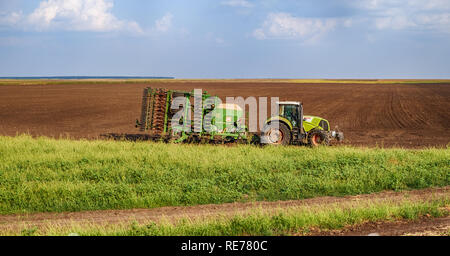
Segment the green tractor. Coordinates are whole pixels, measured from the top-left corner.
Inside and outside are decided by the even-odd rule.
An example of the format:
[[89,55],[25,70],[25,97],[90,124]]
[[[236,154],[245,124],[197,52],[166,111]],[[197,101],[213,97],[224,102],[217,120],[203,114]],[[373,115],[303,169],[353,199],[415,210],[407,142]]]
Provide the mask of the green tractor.
[[329,123],[326,119],[314,116],[303,116],[303,106],[301,102],[277,102],[279,112],[279,116],[274,116],[268,119],[262,133],[261,142],[266,144],[279,145],[302,145],[306,144],[313,146],[329,145],[331,139],[335,139],[338,141],[342,141],[344,137],[343,133],[338,131],[331,131]]
[[[343,133],[330,130],[329,122],[323,118],[312,116],[303,116],[303,105],[299,102],[278,102],[279,115],[273,116],[266,121],[262,133],[249,133],[245,123],[244,109],[236,104],[223,104],[214,97],[207,108],[205,104],[211,99],[207,91],[196,95],[194,91],[190,92],[169,90],[161,88],[144,88],[142,105],[141,120],[136,120],[136,127],[149,133],[150,137],[155,140],[179,142],[196,142],[225,143],[229,142],[258,143],[276,145],[303,145],[308,144],[312,146],[328,145],[333,137],[339,141],[343,139]],[[172,118],[180,113],[184,113],[176,124],[171,123]],[[182,99],[176,104],[173,99]],[[181,102],[184,108],[178,107]],[[200,114],[195,115],[195,110]]]

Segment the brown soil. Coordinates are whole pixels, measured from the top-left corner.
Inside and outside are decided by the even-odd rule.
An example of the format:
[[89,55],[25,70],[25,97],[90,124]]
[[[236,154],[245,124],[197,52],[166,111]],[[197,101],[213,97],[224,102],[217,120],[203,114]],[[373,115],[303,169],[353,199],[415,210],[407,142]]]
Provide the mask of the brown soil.
[[[371,204],[378,202],[401,202],[405,200],[414,201],[423,201],[450,196],[450,186],[447,187],[399,192],[394,192],[390,191],[378,193],[353,196],[337,197],[323,197],[301,200],[269,202],[234,203],[215,205],[202,205],[186,207],[166,207],[151,209],[113,210],[57,213],[45,213],[10,215],[0,215],[0,234],[10,231],[16,232],[28,227],[37,227],[42,228],[56,226],[60,227],[69,226],[74,224],[81,225],[105,225],[126,223],[129,224],[132,220],[141,223],[147,223],[151,221],[159,222],[163,219],[167,221],[175,221],[181,218],[195,219],[222,216],[232,216],[238,214],[244,214],[256,210],[262,210],[270,213],[271,211],[292,209],[304,207],[325,207],[332,204],[341,207],[351,207],[358,203],[359,207],[363,203]],[[361,228],[349,229],[351,231],[365,233],[369,228]],[[311,234],[321,235],[334,234],[329,232],[314,232]],[[337,234],[341,234],[336,230]]]
[[303,101],[305,113],[320,116],[329,120],[332,128],[337,125],[345,134],[345,144],[371,146],[379,145],[388,147],[398,146],[411,148],[433,146],[446,146],[450,141],[448,131],[450,127],[450,83],[436,84],[312,84],[279,82],[275,81],[269,82],[222,81],[212,82],[188,82],[184,81],[170,82],[153,82],[149,84],[89,84],[0,86],[0,135],[12,136],[23,133],[29,133],[34,136],[42,135],[51,137],[100,138],[106,134],[135,134],[139,131],[134,127],[136,118],[140,117],[140,107],[143,88],[149,86],[185,90],[200,88],[224,99],[225,96],[256,96],[278,97],[282,100]]

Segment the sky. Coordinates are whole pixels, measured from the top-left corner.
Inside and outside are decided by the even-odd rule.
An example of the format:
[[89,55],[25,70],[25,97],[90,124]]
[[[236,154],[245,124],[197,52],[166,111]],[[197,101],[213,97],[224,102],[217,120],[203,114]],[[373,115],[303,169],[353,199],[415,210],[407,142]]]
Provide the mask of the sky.
[[172,76],[178,78],[404,78],[450,78],[450,0],[231,0],[10,0],[0,0],[0,76]]

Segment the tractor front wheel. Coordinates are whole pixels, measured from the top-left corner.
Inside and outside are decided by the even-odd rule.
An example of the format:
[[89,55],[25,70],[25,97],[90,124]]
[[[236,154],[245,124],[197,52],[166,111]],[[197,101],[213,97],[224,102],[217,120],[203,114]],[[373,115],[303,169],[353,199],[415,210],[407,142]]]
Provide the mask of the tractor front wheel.
[[289,129],[286,125],[282,123],[275,122],[266,126],[264,130],[264,143],[272,145],[289,145],[291,140],[291,133]]
[[324,146],[328,146],[329,144],[329,139],[328,135],[325,131],[321,130],[314,130],[310,132],[308,136],[308,144],[313,147]]

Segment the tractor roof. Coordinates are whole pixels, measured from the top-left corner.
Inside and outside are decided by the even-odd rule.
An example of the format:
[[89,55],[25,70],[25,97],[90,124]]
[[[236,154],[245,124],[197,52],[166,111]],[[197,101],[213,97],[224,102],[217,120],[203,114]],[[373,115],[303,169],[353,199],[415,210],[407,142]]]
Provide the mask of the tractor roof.
[[224,103],[220,104],[217,108],[220,109],[224,109],[233,110],[242,111],[242,109],[238,104],[228,103]]
[[278,105],[301,105],[301,104],[300,102],[288,101],[283,101],[281,102],[277,102]]

